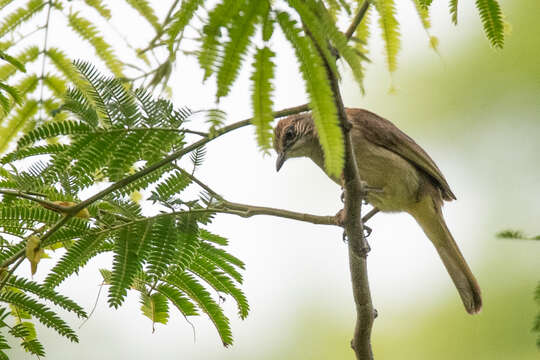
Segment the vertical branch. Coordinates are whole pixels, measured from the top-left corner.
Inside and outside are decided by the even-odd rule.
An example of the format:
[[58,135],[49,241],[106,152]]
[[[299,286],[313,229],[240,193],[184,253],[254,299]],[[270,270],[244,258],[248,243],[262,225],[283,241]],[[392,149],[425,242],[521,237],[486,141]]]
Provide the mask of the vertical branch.
[[[369,247],[365,238],[363,221],[361,216],[362,202],[365,192],[359,173],[350,130],[353,126],[348,120],[342,99],[337,74],[333,73],[332,68],[323,54],[321,49],[311,36],[309,30],[304,26],[306,33],[312,40],[324,63],[333,94],[344,139],[345,155],[343,174],[343,185],[345,197],[345,210],[344,227],[348,239],[350,272],[357,317],[353,338],[351,342],[351,346],[358,360],[373,360],[373,356],[371,344],[371,334],[375,313],[372,302],[367,271],[367,255]],[[365,0],[346,33],[347,38],[350,38],[362,20],[370,4],[370,0]]]

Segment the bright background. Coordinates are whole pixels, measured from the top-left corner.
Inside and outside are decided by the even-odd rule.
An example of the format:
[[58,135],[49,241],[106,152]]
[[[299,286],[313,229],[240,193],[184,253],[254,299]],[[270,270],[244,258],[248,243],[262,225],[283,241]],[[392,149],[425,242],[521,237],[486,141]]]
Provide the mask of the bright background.
[[[533,291],[540,277],[540,244],[529,241],[497,240],[493,234],[508,227],[521,229],[533,236],[540,232],[540,163],[540,50],[539,1],[499,1],[512,28],[503,51],[490,49],[472,2],[460,1],[458,28],[451,25],[446,1],[435,1],[432,7],[433,34],[440,38],[440,56],[428,48],[428,38],[418,20],[411,1],[400,1],[399,14],[403,42],[398,71],[392,77],[398,92],[390,95],[391,78],[386,70],[380,34],[374,26],[364,97],[348,75],[343,82],[343,98],[348,107],[364,107],[388,118],[422,145],[436,161],[459,199],[445,206],[446,220],[483,289],[484,311],[473,317],[467,314],[435,251],[414,221],[406,214],[379,214],[368,224],[375,230],[369,239],[372,249],[368,261],[372,296],[379,313],[372,336],[376,359],[485,359],[518,360],[539,359],[531,324],[538,310],[533,302]],[[195,327],[195,341],[192,327],[174,309],[168,326],[158,324],[153,335],[150,321],[141,315],[135,292],[119,311],[108,309],[103,291],[94,315],[79,331],[81,344],[70,344],[44,327],[38,330],[50,359],[248,359],[354,359],[349,346],[355,319],[349,275],[346,243],[342,243],[339,229],[267,217],[246,219],[221,214],[210,229],[230,239],[230,250],[247,264],[244,287],[253,310],[245,321],[238,320],[232,298],[224,303],[231,320],[236,344],[224,350],[210,321],[204,317],[191,319]],[[208,148],[208,157],[198,176],[231,201],[282,208],[331,216],[340,208],[340,189],[307,159],[289,160],[279,174],[274,171],[275,156],[263,156],[256,148],[252,128],[245,128],[214,141]],[[181,58],[171,78],[175,104],[195,109],[213,107],[214,91],[213,79],[202,85],[202,75],[194,59]],[[278,51],[275,108],[279,109],[307,102],[291,50],[279,36],[273,43]],[[95,301],[101,278],[97,269],[111,263],[109,257],[101,257],[81,271],[80,276],[66,281],[60,289],[90,310]],[[232,123],[250,116],[249,81],[250,69],[246,67],[231,96],[222,103]],[[128,14],[111,25],[134,42],[144,44],[152,34],[131,11],[114,3],[113,14]],[[53,42],[69,42],[74,57],[94,59],[79,40],[68,38],[60,25],[50,31]],[[12,359],[29,359],[29,355],[14,351]],[[110,38],[119,36],[111,26]],[[46,271],[45,259],[39,270]],[[78,320],[69,321],[77,327]]]

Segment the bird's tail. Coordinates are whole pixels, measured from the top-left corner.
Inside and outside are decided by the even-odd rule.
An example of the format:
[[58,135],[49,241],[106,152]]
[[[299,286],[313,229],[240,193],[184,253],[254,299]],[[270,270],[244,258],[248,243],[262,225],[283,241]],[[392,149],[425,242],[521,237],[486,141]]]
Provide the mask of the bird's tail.
[[466,310],[470,314],[476,314],[481,310],[482,304],[481,292],[478,284],[468,265],[446,225],[440,207],[436,205],[432,206],[432,199],[428,197],[429,201],[421,201],[427,206],[422,206],[411,213],[434,245],[458,291]]

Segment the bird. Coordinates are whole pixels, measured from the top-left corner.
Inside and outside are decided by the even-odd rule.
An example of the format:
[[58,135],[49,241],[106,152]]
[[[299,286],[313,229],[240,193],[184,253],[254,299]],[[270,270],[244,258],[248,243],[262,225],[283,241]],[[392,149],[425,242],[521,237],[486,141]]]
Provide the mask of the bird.
[[[365,200],[373,206],[383,212],[406,212],[413,217],[431,241],[456,287],[465,308],[469,314],[476,314],[482,309],[482,297],[479,285],[446,224],[442,211],[443,202],[456,199],[445,178],[433,160],[416,142],[388,120],[368,110],[355,108],[345,108],[346,114],[351,126],[350,131],[352,147],[355,155],[360,178],[370,188],[375,188],[381,191],[368,191]],[[276,169],[278,172],[288,158],[308,157],[324,171],[324,154],[318,139],[317,131],[310,111],[280,119],[274,129],[273,146],[277,154]],[[340,177],[333,175],[329,177],[339,185],[343,185]]]

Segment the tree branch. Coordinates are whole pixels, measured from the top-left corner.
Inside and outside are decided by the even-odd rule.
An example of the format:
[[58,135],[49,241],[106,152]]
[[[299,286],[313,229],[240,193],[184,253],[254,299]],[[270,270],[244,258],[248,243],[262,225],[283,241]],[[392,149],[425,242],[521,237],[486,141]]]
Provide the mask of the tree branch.
[[[82,210],[100,199],[113,192],[170,163],[188,153],[202,146],[220,136],[237,129],[251,124],[252,118],[240,121],[216,130],[212,136],[207,135],[198,141],[171,154],[150,166],[139,171],[113,184],[101,191],[76,205],[68,207],[61,206],[54,203],[36,198],[28,194],[24,194],[15,190],[14,191],[4,190],[5,194],[13,195],[37,202],[52,210],[61,212],[65,215],[50,229],[40,238],[45,247],[45,241],[68,221]],[[310,110],[305,103],[304,105],[288,108],[274,112],[274,117],[277,118]],[[0,267],[6,267],[12,264],[19,259],[24,256],[24,248],[2,263]],[[230,209],[229,213],[233,213],[237,215],[245,216],[247,214]],[[217,212],[226,212],[222,208]]]
[[[311,39],[325,65],[327,74],[333,94],[344,139],[345,155],[345,161],[343,171],[343,183],[345,198],[345,210],[344,225],[349,247],[349,261],[354,300],[356,305],[357,319],[351,346],[358,360],[374,360],[371,346],[371,331],[374,320],[374,309],[372,303],[367,272],[367,254],[369,247],[365,239],[363,221],[361,214],[362,201],[365,191],[359,173],[350,130],[352,126],[348,120],[342,99],[337,75],[333,71],[317,42],[313,40],[309,31],[305,32]],[[369,5],[369,1],[365,1],[358,14],[346,33],[349,38],[360,23]]]

